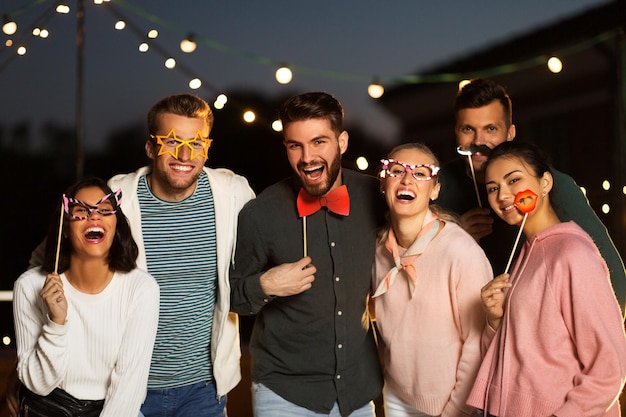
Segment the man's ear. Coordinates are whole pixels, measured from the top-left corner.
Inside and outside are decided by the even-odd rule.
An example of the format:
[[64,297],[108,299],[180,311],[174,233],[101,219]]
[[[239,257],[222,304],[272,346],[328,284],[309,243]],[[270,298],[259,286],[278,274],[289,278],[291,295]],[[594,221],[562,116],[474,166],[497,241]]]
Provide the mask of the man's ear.
[[516,128],[514,124],[511,124],[509,128],[507,133],[507,137],[506,141],[511,141],[515,138],[516,134]]
[[156,159],[156,154],[155,147],[154,143],[150,140],[147,140],[145,144],[145,150],[147,157],[153,160]]
[[338,137],[338,142],[340,150],[340,154],[343,155],[347,149],[348,147],[349,136],[347,132],[348,131],[342,131]]

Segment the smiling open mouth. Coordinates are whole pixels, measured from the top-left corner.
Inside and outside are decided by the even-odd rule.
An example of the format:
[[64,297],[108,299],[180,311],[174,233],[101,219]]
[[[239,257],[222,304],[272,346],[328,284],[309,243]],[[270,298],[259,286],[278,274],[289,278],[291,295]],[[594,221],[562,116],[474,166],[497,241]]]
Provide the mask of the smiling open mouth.
[[397,194],[397,198],[400,200],[410,201],[414,199],[415,199],[415,194],[409,191],[403,190],[404,191],[399,191]]
[[104,229],[103,229],[99,227],[91,227],[85,230],[84,234],[85,238],[90,241],[96,241],[102,239],[104,236]]

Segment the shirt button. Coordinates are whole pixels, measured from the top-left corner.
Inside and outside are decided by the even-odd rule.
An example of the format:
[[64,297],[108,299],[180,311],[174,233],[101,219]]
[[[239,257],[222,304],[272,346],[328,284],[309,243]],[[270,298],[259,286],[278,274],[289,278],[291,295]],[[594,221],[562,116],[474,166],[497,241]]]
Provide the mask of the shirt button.
[[343,314],[341,310],[340,309],[337,313],[337,315],[341,316]]
[[340,281],[340,277],[336,276],[338,277],[335,277],[335,279],[338,283]]
[[264,303],[268,303],[270,301],[266,298],[264,298],[263,301]]
[[338,349],[342,349],[343,345],[342,344],[338,344]]
[[341,375],[338,374],[336,377],[336,379],[341,379]]
[[335,247],[335,242],[331,242],[330,245],[331,247]]

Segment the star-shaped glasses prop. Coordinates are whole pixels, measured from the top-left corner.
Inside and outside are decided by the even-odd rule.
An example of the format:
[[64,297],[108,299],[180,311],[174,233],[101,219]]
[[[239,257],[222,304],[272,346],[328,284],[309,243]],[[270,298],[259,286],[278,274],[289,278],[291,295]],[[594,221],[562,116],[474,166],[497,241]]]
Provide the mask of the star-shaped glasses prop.
[[533,211],[536,207],[538,195],[529,189],[525,190],[517,193],[515,199],[514,205],[520,212],[524,214],[523,220],[520,226],[517,237],[505,269],[504,273],[508,273],[509,268],[518,243],[524,226],[529,213]]
[[213,140],[202,136],[201,132],[197,131],[193,139],[184,140],[177,137],[174,129],[172,128],[166,136],[160,135],[150,135],[151,138],[156,139],[156,143],[161,146],[157,155],[158,156],[166,154],[170,154],[173,158],[178,159],[179,151],[182,146],[186,146],[191,150],[190,159],[193,159],[200,156],[206,159],[208,158],[208,150]]

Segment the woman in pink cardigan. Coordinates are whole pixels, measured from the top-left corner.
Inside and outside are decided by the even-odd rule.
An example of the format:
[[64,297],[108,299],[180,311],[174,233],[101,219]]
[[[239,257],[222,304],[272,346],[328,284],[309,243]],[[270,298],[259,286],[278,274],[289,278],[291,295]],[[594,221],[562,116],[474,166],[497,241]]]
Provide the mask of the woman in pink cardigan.
[[483,334],[483,347],[486,353],[474,386],[467,403],[483,410],[483,414],[501,417],[536,416],[620,416],[618,397],[626,377],[626,341],[620,310],[610,283],[607,267],[590,237],[574,222],[560,222],[550,203],[553,180],[545,158],[538,148],[528,143],[512,141],[503,143],[493,150],[486,169],[486,184],[489,202],[495,213],[509,224],[522,225],[526,241],[510,273],[500,275],[483,288],[481,295],[489,319]]
[[480,290],[493,276],[491,267],[484,253],[471,236],[429,203],[438,197],[440,186],[437,180],[438,161],[428,148],[418,143],[407,143],[393,149],[383,163],[381,189],[388,205],[391,226],[382,236],[377,247],[373,276],[373,301],[378,330],[384,345],[385,371],[384,404],[386,417],[415,416],[469,416],[474,409],[465,404],[480,363],[480,338],[485,319],[480,299]]

